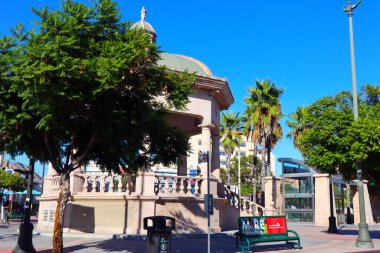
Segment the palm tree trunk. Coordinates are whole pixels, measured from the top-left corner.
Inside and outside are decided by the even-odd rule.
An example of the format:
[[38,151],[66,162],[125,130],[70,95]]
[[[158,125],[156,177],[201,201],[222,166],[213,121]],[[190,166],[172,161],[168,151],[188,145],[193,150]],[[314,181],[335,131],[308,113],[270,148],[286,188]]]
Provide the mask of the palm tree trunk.
[[257,197],[256,199],[257,193],[257,177],[256,179],[257,171],[257,144],[256,142],[252,142],[254,153],[253,159],[252,176],[251,178],[252,182],[252,201],[256,203],[257,203]]
[[53,247],[52,252],[55,253],[63,253],[63,229],[64,215],[66,207],[67,202],[69,201],[70,195],[70,176],[68,172],[61,174],[60,181],[60,191],[59,196],[57,201],[57,205],[55,213],[55,220],[53,238]]
[[265,141],[265,137],[262,139],[264,139],[261,144],[262,154],[262,161],[263,161],[261,173],[261,191],[264,192],[265,184],[265,177],[267,173],[267,167],[266,154]]
[[231,153],[229,152],[227,153],[226,162],[226,175],[227,185],[230,185],[231,179]]

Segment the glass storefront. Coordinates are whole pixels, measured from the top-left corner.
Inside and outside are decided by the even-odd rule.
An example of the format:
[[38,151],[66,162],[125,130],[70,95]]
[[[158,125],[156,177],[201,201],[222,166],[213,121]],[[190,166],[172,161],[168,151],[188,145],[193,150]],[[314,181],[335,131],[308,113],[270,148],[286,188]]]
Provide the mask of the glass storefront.
[[[314,222],[315,214],[314,181],[314,175],[319,173],[318,172],[304,164],[303,161],[289,158],[279,158],[278,161],[282,163],[282,183],[283,209],[288,221],[297,222]],[[341,175],[336,175],[330,178],[333,186],[337,223],[341,224],[353,222],[353,212],[352,207],[353,197],[349,184],[343,181]],[[325,196],[328,198],[331,196]]]
[[283,173],[282,178],[282,188],[284,199],[284,210],[287,217],[288,221],[297,222],[314,222],[314,188],[313,177],[314,171],[295,160],[289,159],[285,160],[281,159],[278,160],[283,163],[282,164]]

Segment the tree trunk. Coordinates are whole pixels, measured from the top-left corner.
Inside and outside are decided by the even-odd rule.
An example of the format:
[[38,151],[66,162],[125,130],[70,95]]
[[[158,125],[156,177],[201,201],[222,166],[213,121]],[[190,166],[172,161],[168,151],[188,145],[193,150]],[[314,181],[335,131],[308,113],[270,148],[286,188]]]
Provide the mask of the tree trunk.
[[229,152],[225,153],[227,154],[226,161],[226,175],[227,185],[230,186],[231,180],[231,153]]
[[69,201],[70,195],[70,177],[69,173],[63,173],[60,178],[60,191],[59,196],[57,201],[57,205],[55,213],[55,219],[53,239],[53,247],[52,252],[55,253],[63,253],[63,229],[64,215],[66,207],[67,202]]
[[256,203],[257,203],[257,177],[256,179],[257,173],[257,158],[258,160],[257,153],[258,153],[257,146],[257,141],[253,141],[251,142],[253,146],[253,147],[250,148],[253,149],[254,153],[253,158],[252,175],[251,179],[252,181],[252,201]]
[[263,138],[263,140],[261,144],[262,154],[262,162],[261,179],[261,192],[264,192],[265,190],[265,177],[267,173],[267,169],[266,152],[265,138]]

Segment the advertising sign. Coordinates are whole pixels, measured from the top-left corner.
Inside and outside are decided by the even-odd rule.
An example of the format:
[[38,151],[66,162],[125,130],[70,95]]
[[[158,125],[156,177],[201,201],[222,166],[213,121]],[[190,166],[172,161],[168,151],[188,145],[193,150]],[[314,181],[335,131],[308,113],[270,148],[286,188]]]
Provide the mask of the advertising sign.
[[271,234],[286,233],[287,231],[286,226],[286,222],[285,217],[241,217],[240,220],[241,224],[239,224],[241,229],[241,232],[244,233],[248,235]]
[[285,217],[267,217],[266,220],[268,232],[268,234],[286,233],[287,231]]

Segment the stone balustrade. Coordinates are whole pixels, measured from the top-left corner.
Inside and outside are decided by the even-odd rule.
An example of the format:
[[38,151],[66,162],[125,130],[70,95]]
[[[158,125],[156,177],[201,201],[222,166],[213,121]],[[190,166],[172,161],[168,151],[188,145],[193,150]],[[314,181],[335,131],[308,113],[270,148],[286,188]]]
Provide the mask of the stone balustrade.
[[82,186],[80,192],[84,194],[90,194],[90,195],[98,193],[117,194],[130,193],[134,191],[134,183],[133,176],[129,176],[113,174],[103,173],[83,173],[74,175],[82,179]]
[[[71,177],[71,191],[73,195],[90,196],[94,197],[101,194],[104,197],[108,195],[117,196],[121,195],[138,196],[152,196],[175,197],[185,196],[198,197],[202,197],[207,191],[207,183],[204,178],[197,176],[183,176],[163,174],[156,174],[152,172],[146,172],[142,173],[137,176],[130,176],[106,173],[98,172],[89,172],[85,173],[74,173]],[[50,193],[45,194],[56,196],[59,192],[59,176],[44,177],[44,183]],[[216,190],[217,180],[215,179],[210,180],[212,193],[216,195]]]
[[187,195],[202,196],[202,183],[205,179],[197,176],[191,177],[186,176],[168,175],[163,175],[155,174],[154,183],[154,193],[157,195],[165,194],[166,195],[183,195],[183,194]]
[[49,189],[49,191],[44,190],[43,195],[46,195],[46,192],[49,192],[49,195],[53,195],[54,196],[59,194],[60,190],[60,177],[55,175],[47,177],[44,178],[44,189]]
[[262,215],[278,215],[279,211],[275,209],[266,208],[252,201],[241,196],[233,191],[229,189],[227,185],[224,185],[225,195],[227,200],[229,200],[231,206],[234,206],[235,208],[239,208],[242,215],[251,215],[255,216]]

